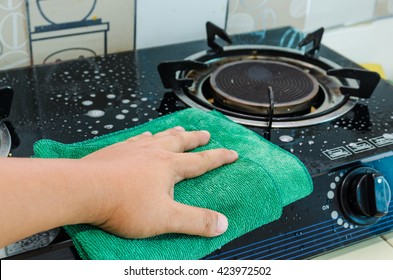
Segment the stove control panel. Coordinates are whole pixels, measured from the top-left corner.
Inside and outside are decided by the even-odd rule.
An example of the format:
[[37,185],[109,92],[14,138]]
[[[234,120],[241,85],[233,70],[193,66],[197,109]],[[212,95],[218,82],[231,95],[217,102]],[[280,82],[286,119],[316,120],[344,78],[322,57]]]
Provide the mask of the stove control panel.
[[339,200],[343,213],[348,219],[350,221],[357,225],[361,225],[362,226],[375,224],[379,219],[386,215],[387,215],[391,198],[391,190],[389,184],[383,175],[375,169],[370,167],[358,167],[346,174],[339,191]]

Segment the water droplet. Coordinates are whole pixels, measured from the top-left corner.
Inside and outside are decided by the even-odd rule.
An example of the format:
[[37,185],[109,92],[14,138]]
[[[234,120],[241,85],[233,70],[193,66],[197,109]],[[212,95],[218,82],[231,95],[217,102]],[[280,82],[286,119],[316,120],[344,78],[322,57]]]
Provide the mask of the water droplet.
[[90,106],[94,103],[93,102],[89,100],[86,100],[81,103],[85,106]]
[[132,121],[135,122],[136,122],[140,120],[137,118],[133,118]]
[[313,145],[314,143],[314,141],[310,141],[312,140],[308,141],[309,146],[310,145]]
[[385,139],[392,140],[393,140],[393,133],[389,134],[390,133],[386,133],[382,135]]
[[115,99],[116,97],[116,95],[114,94],[108,94],[106,97],[109,99]]
[[294,139],[294,138],[288,135],[282,135],[279,137],[280,141],[288,143],[288,142],[292,142]]
[[331,214],[332,219],[337,219],[338,217],[338,212],[337,211],[333,211]]
[[110,124],[109,125],[105,125],[104,128],[107,129],[112,129],[114,126]]
[[105,112],[101,110],[91,110],[89,111],[88,111],[86,115],[90,117],[96,118],[101,117],[105,115]]
[[140,101],[145,101],[149,100],[145,97],[140,99],[142,100]]
[[123,99],[122,102],[123,104],[127,104],[131,102],[130,101],[129,99]]
[[124,108],[121,112],[124,114],[130,113],[129,112],[129,110],[125,109]]
[[92,132],[91,130],[91,134],[96,135],[98,134],[98,131],[97,130],[93,130]]
[[136,104],[131,104],[130,107],[133,108],[137,108],[139,106]]
[[118,114],[118,116],[117,114],[115,118],[119,120],[121,120],[125,119],[125,116],[122,114]]

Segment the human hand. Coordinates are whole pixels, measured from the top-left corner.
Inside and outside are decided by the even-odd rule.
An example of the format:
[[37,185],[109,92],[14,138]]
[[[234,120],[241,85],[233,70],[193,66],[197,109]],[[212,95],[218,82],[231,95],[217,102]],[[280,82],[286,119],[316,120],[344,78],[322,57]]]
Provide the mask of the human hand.
[[218,212],[186,205],[174,201],[174,185],[184,179],[199,176],[211,170],[235,161],[238,157],[236,152],[225,149],[219,149],[190,153],[185,152],[208,143],[211,135],[206,131],[197,131],[187,132],[181,127],[176,127],[153,135],[147,132],[132,138],[97,151],[81,159],[80,162],[91,176],[89,178],[95,187],[93,193],[96,212],[88,221],[109,232],[123,237],[134,238],[143,238],[166,233],[180,233],[210,237],[219,235],[226,231],[228,224],[226,217]]

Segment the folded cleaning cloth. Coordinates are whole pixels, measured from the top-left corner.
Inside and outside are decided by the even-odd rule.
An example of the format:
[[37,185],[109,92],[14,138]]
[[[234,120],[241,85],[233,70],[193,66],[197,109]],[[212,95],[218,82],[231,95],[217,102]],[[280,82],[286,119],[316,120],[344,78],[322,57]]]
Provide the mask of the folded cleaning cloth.
[[78,143],[66,144],[44,139],[37,142],[34,147],[35,157],[48,158],[80,158],[104,147],[148,131],[155,133],[179,125],[188,130],[208,130],[211,134],[211,139],[208,144],[193,151],[199,151],[223,147],[238,151],[239,158],[236,162],[211,171],[199,177],[182,181],[175,186],[175,200],[190,205],[212,209],[225,214],[229,222],[228,230],[221,236],[210,238],[178,234],[167,234],[145,239],[125,239],[108,233],[96,227],[88,225],[71,225],[65,227],[82,259],[167,259],[200,259],[232,240],[254,229],[279,218],[283,207],[311,193],[312,189],[312,181],[306,168],[296,157],[266,140],[250,130],[231,121],[221,114],[215,111],[207,113],[196,109],[187,109],[154,120],[134,128],[120,131]]

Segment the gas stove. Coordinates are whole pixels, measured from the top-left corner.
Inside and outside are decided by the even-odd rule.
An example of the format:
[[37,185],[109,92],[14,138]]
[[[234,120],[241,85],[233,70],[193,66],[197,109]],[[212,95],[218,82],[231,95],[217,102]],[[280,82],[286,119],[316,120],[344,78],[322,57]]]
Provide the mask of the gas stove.
[[[291,28],[286,28],[229,36],[220,27],[207,23],[208,45],[204,40],[53,64],[0,72],[0,86],[13,88],[14,96],[9,116],[2,117],[10,133],[12,141],[10,155],[15,157],[32,156],[32,144],[43,137],[66,143],[80,141],[141,124],[167,114],[190,107],[206,110],[217,110],[295,155],[304,163],[313,178],[314,190],[311,195],[286,207],[280,219],[237,238],[211,254],[204,259],[307,259],[393,230],[393,206],[391,195],[393,183],[393,112],[393,86],[379,78],[377,74],[366,70],[321,44],[323,28],[306,36]],[[78,258],[71,241],[62,230],[44,234],[46,242],[41,241],[40,236],[22,241],[5,250],[10,258]]]

